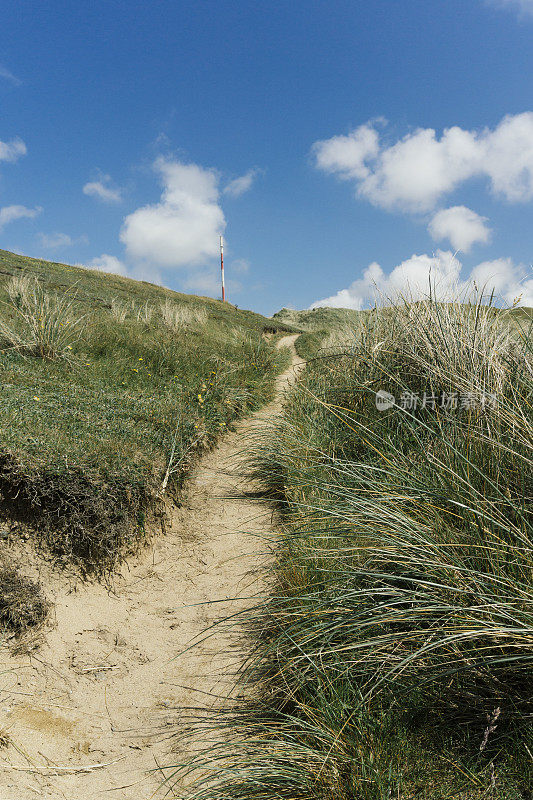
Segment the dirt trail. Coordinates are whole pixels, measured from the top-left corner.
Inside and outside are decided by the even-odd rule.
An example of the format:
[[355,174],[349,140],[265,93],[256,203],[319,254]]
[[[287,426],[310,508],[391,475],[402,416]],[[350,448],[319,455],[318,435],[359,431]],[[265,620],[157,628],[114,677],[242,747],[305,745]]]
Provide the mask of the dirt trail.
[[[152,545],[134,558],[114,577],[113,587],[83,583],[52,570],[45,562],[37,566],[46,592],[55,605],[55,622],[40,648],[29,655],[12,656],[4,645],[0,650],[0,800],[27,800],[42,797],[51,800],[146,800],[156,796],[161,777],[156,766],[172,763],[171,749],[176,732],[187,722],[188,708],[213,704],[228,691],[232,655],[226,632],[219,630],[211,639],[181,655],[186,645],[216,620],[245,606],[258,588],[265,542],[253,534],[272,530],[272,509],[267,503],[242,496],[249,484],[236,467],[237,457],[246,445],[246,434],[279,411],[282,393],[301,364],[294,351],[294,335],[279,342],[293,350],[292,367],[278,378],[276,400],[238,425],[214,450],[203,457],[189,481],[187,495],[182,508],[169,508],[171,524],[165,535],[154,536]],[[8,733],[10,744],[1,747],[2,730]]]

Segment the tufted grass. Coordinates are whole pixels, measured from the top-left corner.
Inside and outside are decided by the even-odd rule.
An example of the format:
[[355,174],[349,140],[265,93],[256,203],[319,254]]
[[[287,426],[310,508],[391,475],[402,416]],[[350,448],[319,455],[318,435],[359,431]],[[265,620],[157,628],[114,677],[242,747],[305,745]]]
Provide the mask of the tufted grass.
[[[407,302],[361,315],[343,342],[336,340],[313,359],[286,404],[282,419],[256,441],[250,467],[280,506],[285,528],[272,565],[270,595],[240,621],[248,631],[250,656],[241,676],[243,700],[215,721],[224,733],[192,764],[182,767],[173,778],[193,780],[188,795],[195,800],[218,798],[374,800],[396,798],[520,800],[533,796],[533,624],[532,433],[533,365],[529,312],[497,311],[477,297],[466,303]],[[479,399],[487,392],[496,395],[495,407],[475,403],[456,408],[376,409],[375,396],[381,388],[400,398],[402,392],[458,392]]]

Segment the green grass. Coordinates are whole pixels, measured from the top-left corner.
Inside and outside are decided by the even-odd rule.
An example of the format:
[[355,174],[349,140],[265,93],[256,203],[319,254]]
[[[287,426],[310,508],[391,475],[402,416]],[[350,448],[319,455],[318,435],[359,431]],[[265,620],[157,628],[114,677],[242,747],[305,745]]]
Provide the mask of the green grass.
[[[277,500],[284,515],[284,531],[272,569],[270,596],[242,620],[250,632],[250,657],[242,676],[244,701],[218,722],[225,731],[218,745],[207,746],[202,762],[183,768],[197,777],[190,794],[193,798],[384,800],[390,798],[527,800],[533,794],[533,614],[532,437],[533,363],[529,311],[501,312],[475,302],[438,304],[428,300],[371,312],[356,320],[344,349],[339,343],[312,360],[269,435],[258,437],[250,467]],[[403,391],[496,395],[496,406],[377,411],[374,397],[381,388],[399,397]]]
[[323,355],[340,341],[344,342],[349,339],[351,329],[358,327],[360,320],[370,312],[339,308],[322,307],[311,310],[296,310],[283,308],[273,315],[273,319],[293,326],[302,331],[296,343],[296,348],[298,355],[306,360]]
[[[176,495],[197,455],[213,445],[234,420],[271,398],[274,378],[288,357],[262,335],[283,332],[291,327],[210,299],[179,294],[150,284],[80,268],[30,259],[0,250],[0,315],[3,323],[0,362],[3,398],[0,410],[0,484],[3,516],[23,519],[46,546],[58,556],[76,560],[85,569],[107,569],[142,538],[148,514],[157,513],[163,481],[168,478],[166,490]],[[22,316],[16,291],[22,275],[29,279],[36,292],[24,301]],[[76,328],[70,339],[63,331]]]

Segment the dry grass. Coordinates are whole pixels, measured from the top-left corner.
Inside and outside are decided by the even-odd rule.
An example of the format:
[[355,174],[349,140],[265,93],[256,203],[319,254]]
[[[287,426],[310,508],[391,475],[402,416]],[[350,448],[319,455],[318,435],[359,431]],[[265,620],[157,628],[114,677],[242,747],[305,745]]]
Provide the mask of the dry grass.
[[207,322],[208,317],[205,309],[188,307],[184,305],[179,305],[167,299],[160,307],[161,320],[165,326],[176,333],[181,331],[185,328],[193,326],[199,327],[204,326]]
[[69,358],[73,346],[81,337],[86,316],[80,316],[76,307],[74,290],[61,296],[48,292],[36,279],[23,275],[12,278],[7,285],[8,302],[4,303],[5,314],[0,317],[0,335],[6,349],[13,349],[24,355],[36,356],[48,360],[60,358]]
[[30,630],[38,627],[44,622],[47,616],[49,607],[41,592],[40,585],[20,575],[15,568],[3,566],[0,570],[0,622],[5,628],[19,636]]
[[126,319],[130,310],[129,306],[124,302],[114,297],[111,301],[111,313],[114,319],[119,323],[123,323]]
[[152,322],[154,311],[153,307],[146,301],[142,306],[135,308],[135,314],[137,321],[138,321],[145,325],[148,325]]

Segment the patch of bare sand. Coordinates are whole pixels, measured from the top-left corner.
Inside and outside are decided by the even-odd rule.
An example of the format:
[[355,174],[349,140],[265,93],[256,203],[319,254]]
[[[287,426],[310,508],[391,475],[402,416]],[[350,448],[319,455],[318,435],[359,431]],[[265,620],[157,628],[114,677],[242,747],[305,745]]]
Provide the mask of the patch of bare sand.
[[[181,507],[168,506],[170,524],[165,535],[154,536],[151,546],[132,559],[114,576],[112,587],[97,583],[84,583],[41,562],[34,566],[55,609],[55,620],[40,647],[26,655],[12,656],[4,645],[0,652],[0,800],[28,800],[42,797],[51,800],[146,800],[157,795],[162,776],[157,767],[171,762],[170,749],[195,706],[215,707],[230,689],[238,654],[227,630],[214,628],[212,636],[189,650],[185,648],[220,618],[247,606],[260,588],[265,545],[258,535],[272,530],[272,509],[268,503],[244,495],[251,484],[235,465],[251,430],[265,424],[279,410],[283,391],[301,364],[294,351],[294,335],[279,341],[293,350],[292,367],[278,378],[276,400],[237,425],[214,450],[204,456],[189,480],[186,499]],[[8,734],[9,745],[2,747],[2,731]]]

